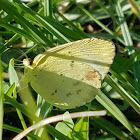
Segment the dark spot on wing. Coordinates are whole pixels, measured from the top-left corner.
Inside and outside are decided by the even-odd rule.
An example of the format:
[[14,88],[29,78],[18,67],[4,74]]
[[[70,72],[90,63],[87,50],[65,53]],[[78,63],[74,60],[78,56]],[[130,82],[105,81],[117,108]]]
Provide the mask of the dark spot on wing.
[[85,102],[85,104],[88,104],[90,102]]
[[39,70],[42,71],[44,70],[44,67],[43,67]]
[[53,95],[56,93],[57,93],[57,89],[52,93],[50,94]]
[[36,77],[38,75],[33,75]]
[[73,86],[76,86],[81,83],[78,81],[75,83],[73,83]]
[[76,91],[77,95],[79,95],[81,91],[81,89],[80,89]]
[[70,93],[67,93],[66,96],[69,97],[73,94]]
[[75,66],[74,65],[74,61],[72,60],[70,64],[71,67]]
[[54,95],[54,93],[50,94],[53,95]]
[[83,81],[85,79],[83,78],[80,80]]
[[63,76],[63,74],[60,74],[60,76]]

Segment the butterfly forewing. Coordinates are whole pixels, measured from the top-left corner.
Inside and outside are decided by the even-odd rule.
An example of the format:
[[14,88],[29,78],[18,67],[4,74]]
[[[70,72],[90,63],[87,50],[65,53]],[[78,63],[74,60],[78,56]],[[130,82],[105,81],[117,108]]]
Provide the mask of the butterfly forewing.
[[87,38],[89,39],[85,39],[69,43],[59,46],[56,47],[47,51],[44,55],[44,56],[48,57],[48,55],[51,55],[60,58],[72,60],[77,61],[84,63],[86,63],[93,67],[93,68],[101,74],[102,79],[103,79],[108,71],[111,64],[112,64],[115,53],[115,47],[112,42],[111,42],[108,40],[93,38]]

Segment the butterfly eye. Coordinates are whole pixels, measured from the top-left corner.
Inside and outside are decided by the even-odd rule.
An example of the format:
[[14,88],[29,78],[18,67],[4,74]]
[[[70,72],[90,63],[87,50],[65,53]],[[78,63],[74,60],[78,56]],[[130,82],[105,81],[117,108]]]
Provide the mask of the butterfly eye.
[[31,69],[34,69],[31,67],[32,61],[28,58],[24,59],[23,58],[23,63],[25,67],[27,67]]
[[28,67],[30,64],[30,63],[29,59],[25,58],[27,59],[23,59],[23,64]]

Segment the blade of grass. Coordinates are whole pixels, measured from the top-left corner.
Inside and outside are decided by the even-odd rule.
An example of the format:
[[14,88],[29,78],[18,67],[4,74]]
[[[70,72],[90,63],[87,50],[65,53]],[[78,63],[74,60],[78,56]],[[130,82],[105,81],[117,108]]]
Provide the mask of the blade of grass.
[[57,8],[53,8],[56,13],[68,24],[71,28],[79,34],[79,36],[83,37],[84,38],[88,37],[88,35],[84,32],[82,31],[78,28],[76,28],[78,27],[74,25],[71,21],[66,18],[57,10],[55,9]]
[[140,115],[140,105],[126,92],[119,84],[115,82],[111,76],[107,75],[105,78],[106,82],[110,85],[111,85],[111,86],[116,92],[117,90],[117,94],[118,93],[132,106],[136,112]]
[[[48,125],[47,128],[49,132],[52,136],[59,138],[57,139],[68,140],[72,140],[58,131],[53,127],[50,125]],[[18,133],[22,132],[23,130],[20,129],[6,124],[4,124],[3,127],[4,129],[12,131]],[[39,140],[39,137],[34,135],[32,132],[26,135],[29,136],[34,140]]]
[[69,40],[61,33],[55,28],[45,20],[45,16],[44,18],[36,13],[28,7],[26,7],[28,6],[22,3],[18,0],[14,0],[18,3],[13,3],[13,6],[14,4],[17,8],[25,13],[28,13],[34,20],[38,22],[42,25],[43,25],[43,27],[50,31],[50,33],[55,35],[60,41],[62,43],[70,42],[70,40]]
[[135,32],[136,31],[130,30],[130,33],[132,37],[132,39],[140,42],[140,34]]
[[120,2],[116,0],[114,0],[114,4],[116,9],[116,13],[117,13],[121,28],[123,37],[124,39],[125,44],[127,47],[128,51],[128,55],[130,55],[134,53],[133,43],[131,38],[127,24],[125,20],[125,18],[120,5]]
[[0,56],[0,140],[2,140],[3,128],[3,120],[4,110],[3,103],[4,99],[3,86],[3,78],[2,74],[3,72],[2,67],[1,54]]
[[[47,17],[52,18],[52,5],[51,0],[45,0],[44,3],[44,16]],[[53,39],[53,35],[49,33],[47,35],[49,40],[52,40]]]
[[[7,130],[18,133],[22,132],[23,130],[12,126],[10,125],[4,124],[3,127],[3,129]],[[32,132],[27,135],[28,136],[30,137],[34,140],[38,140],[39,138],[39,137],[34,135],[33,133],[32,135]]]
[[135,61],[133,68],[134,75],[135,81],[135,87],[138,93],[137,96],[140,102],[140,77],[139,73],[140,63],[139,64],[137,56],[135,56],[135,51],[133,45],[133,44],[129,30],[127,24],[125,20],[124,13],[123,15],[122,9],[120,5],[120,2],[116,0],[114,0],[114,5],[115,3],[116,10],[120,24],[121,24],[121,28],[124,40],[126,46],[128,51],[127,51],[129,56],[132,57],[134,56],[135,58],[134,63]]
[[[31,117],[31,113],[33,116],[32,111],[33,110],[28,110],[28,108],[27,108],[21,104],[16,101],[16,100],[11,98],[6,95],[4,95],[5,99],[5,101],[9,103],[16,108],[17,108],[25,115],[29,118]],[[71,140],[71,139],[67,137],[58,131],[52,126],[50,125],[45,126],[47,127],[47,131],[53,136],[59,139],[70,140]],[[39,118],[35,115],[34,114],[34,118],[36,122],[39,122]]]
[[19,60],[23,58],[29,53],[32,51],[33,51],[34,48],[37,48],[38,45],[36,44],[31,48],[29,49],[19,57],[17,59]]
[[70,132],[68,136],[72,139],[77,140],[89,140],[89,117],[85,117],[87,118],[83,117],[79,119],[75,125],[72,132]]
[[[67,111],[63,114],[64,118],[62,122],[58,122],[55,127],[55,129],[62,133],[66,136],[68,136],[69,133],[72,132],[74,125],[74,123],[68,111]],[[69,115],[69,118],[67,119],[65,119],[65,115]],[[58,140],[56,137],[55,140]]]
[[30,40],[32,40],[32,41],[37,43],[36,40],[29,35],[28,32],[25,31],[21,29],[17,28],[16,27],[11,25],[12,24],[9,24],[3,20],[1,18],[0,22],[0,26],[5,28],[18,34]]
[[128,1],[132,6],[132,10],[138,18],[140,21],[140,9],[138,4],[133,0],[128,0]]
[[120,65],[117,65],[120,67],[118,69],[120,70],[117,72],[121,73],[119,72],[126,72],[131,69],[135,62],[135,60],[139,55],[140,57],[140,49],[136,51],[134,55],[133,55],[125,61]]
[[140,103],[140,76],[139,72],[140,68],[140,63],[137,59],[137,57],[135,63],[133,67],[134,75],[135,83],[135,87],[137,91],[137,97]]
[[99,118],[91,118],[92,122],[91,120],[91,124],[93,124],[93,125],[98,127],[98,126],[102,128],[103,129],[104,129],[118,138],[122,140],[135,140],[133,138],[126,133],[121,130],[117,127],[107,120],[101,117],[97,117]]
[[[12,87],[13,82],[14,84],[15,82],[16,87],[19,81],[17,74],[14,68],[14,61],[12,58],[9,63],[9,67],[8,71],[9,75],[9,80]],[[24,130],[27,129],[27,125],[26,124],[23,116],[20,110],[18,109],[16,109],[17,113],[21,123]],[[16,100],[17,97],[16,88],[14,88],[13,91],[13,96]],[[30,140],[31,140],[31,138],[27,136],[27,139]]]
[[29,110],[25,109],[25,107],[14,99],[5,94],[4,96],[5,102],[8,102],[9,103],[16,108],[17,108],[25,115],[30,118],[30,116],[31,110]]
[[19,34],[15,34],[11,39],[10,38],[8,42],[7,42],[2,46],[1,46],[0,50],[0,54],[1,54],[7,51],[8,50],[10,49],[6,47],[8,47],[9,46],[21,37],[20,36]]
[[48,0],[44,1],[44,15],[45,17],[49,17],[52,18],[52,5],[51,0]]
[[106,96],[103,92],[99,91],[98,95],[95,97],[97,101],[105,107],[115,118],[123,124],[123,126],[125,126],[136,138],[140,139],[140,135],[139,131],[137,127],[130,123],[124,115],[112,101]]
[[52,126],[51,125],[47,125],[47,129],[50,134],[58,139],[63,140],[73,140],[63,134],[61,133]]
[[[73,39],[71,40],[76,40],[81,39],[81,36],[75,32],[70,30],[71,29],[69,29],[62,25],[58,22],[52,18],[52,19],[48,17],[44,17],[36,13],[25,5],[24,5],[20,2],[18,2],[18,6],[16,3],[17,8],[20,10],[22,11],[20,12],[25,12],[26,18],[30,18],[28,19],[38,22],[40,24],[41,28],[42,26],[52,34],[56,36],[62,44],[63,43],[69,42],[71,41],[67,38]],[[17,1],[19,0],[15,0]]]
[[38,43],[39,44],[45,46],[51,46],[52,44],[41,32],[28,21],[23,17],[22,12],[20,15],[17,8],[8,1],[2,0],[0,0],[0,8],[4,10],[5,11],[10,15],[18,22],[19,22],[24,29],[25,30],[29,33],[30,33],[30,34]]
[[[128,75],[123,75],[126,73],[121,73],[119,76],[118,72],[116,72],[112,70],[109,71],[117,78],[117,79],[122,85],[122,86],[125,90],[126,85],[128,88],[126,89],[129,89],[128,92],[130,91],[130,93],[129,93],[134,99],[138,101],[137,97],[135,95],[137,94],[133,83],[134,82],[133,78],[131,83],[128,81],[126,80],[129,78],[124,78]],[[135,94],[134,95],[134,93],[135,93]]]
[[[18,109],[16,109],[17,113],[23,128],[25,131],[27,128],[27,126],[24,118],[20,110]],[[27,136],[27,139],[29,140],[33,140],[31,138]]]
[[9,88],[6,93],[6,95],[7,95],[12,98],[12,94],[15,88],[15,83],[13,83]]
[[107,32],[117,39],[123,44],[125,43],[121,40],[121,38],[117,36],[119,35],[116,34],[108,28],[101,22],[97,19],[95,19],[97,18],[93,16],[95,15],[93,15],[89,12],[82,6],[81,5],[77,5],[78,7],[90,17],[94,20],[95,24],[96,23]]
[[[1,54],[8,50],[10,48],[5,48],[11,44],[8,43],[12,43],[17,40],[21,37],[19,34],[15,34],[11,39],[10,38],[8,42],[7,42],[2,46],[1,46],[0,50],[0,54]],[[5,15],[7,16],[3,17],[3,20],[6,22],[11,22],[13,20],[9,15]],[[39,3],[37,2],[39,1],[33,1],[33,2],[26,4],[30,7],[34,6]],[[9,20],[10,19],[12,20]]]

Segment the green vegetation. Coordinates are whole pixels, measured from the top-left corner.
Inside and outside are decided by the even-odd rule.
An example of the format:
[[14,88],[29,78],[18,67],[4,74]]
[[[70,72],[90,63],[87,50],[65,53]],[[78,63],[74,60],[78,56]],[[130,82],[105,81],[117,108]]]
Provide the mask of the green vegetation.
[[131,140],[140,139],[140,116],[140,51],[139,47],[140,43],[140,1],[134,0],[111,0],[107,1],[101,0],[53,0],[35,1],[28,3],[23,3],[19,0],[0,0],[0,83],[0,140],[9,140],[25,129],[29,126],[47,117],[65,113],[66,111],[54,107],[45,101],[30,88],[30,90],[23,81],[24,77],[23,73],[24,69],[22,62],[24,58],[29,58],[33,59],[36,55],[41,53],[52,47],[69,42],[86,38],[95,37],[108,39],[113,41],[116,47],[116,56],[108,74],[103,81],[101,90],[92,102],[84,106],[69,110],[69,113],[91,110],[107,110],[107,115],[104,117],[95,117],[75,119],[71,119],[61,122],[45,126],[42,133],[42,129],[38,129],[32,132],[26,137],[29,140],[34,139],[48,140],[52,139],[67,140],[102,140],[113,140],[117,139],[126,140]]

